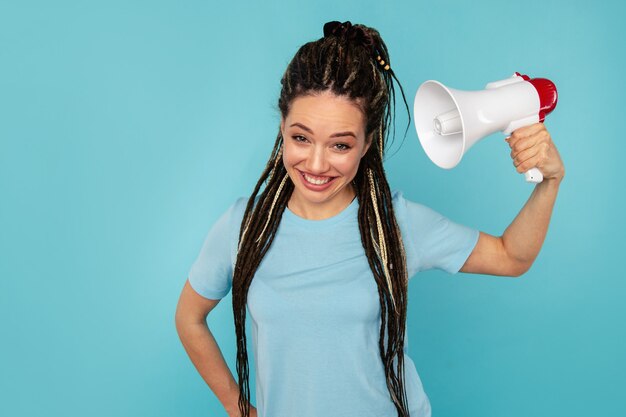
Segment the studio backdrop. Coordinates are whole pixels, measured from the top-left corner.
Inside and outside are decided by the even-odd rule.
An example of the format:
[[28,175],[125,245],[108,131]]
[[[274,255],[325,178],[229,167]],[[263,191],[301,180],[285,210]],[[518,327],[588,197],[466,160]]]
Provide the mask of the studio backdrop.
[[[0,363],[0,414],[4,416],[105,417],[226,416],[222,406],[192,365],[175,331],[174,315],[178,297],[209,228],[236,198],[250,194],[269,156],[280,120],[277,102],[283,70],[300,45],[321,37],[323,24],[334,19],[377,27],[389,48],[391,63],[404,89],[410,112],[417,87],[431,78],[457,89],[476,90],[516,72],[553,80],[559,89],[559,105],[545,121],[566,167],[544,247],[529,272],[516,278],[427,271],[412,278],[409,285],[408,346],[436,417],[618,416],[625,409],[626,364],[625,283],[622,265],[625,228],[623,109],[625,89],[623,41],[626,7],[619,1],[533,0],[527,2],[477,1],[212,1],[0,1],[0,317],[2,332]],[[426,156],[397,88],[395,138],[387,154],[386,169],[391,187],[457,222],[500,236],[534,189],[514,169],[504,134],[496,133],[476,144],[451,171],[439,168]],[[234,375],[235,339],[231,295],[226,296],[207,319]],[[250,377],[254,403],[254,372]]]

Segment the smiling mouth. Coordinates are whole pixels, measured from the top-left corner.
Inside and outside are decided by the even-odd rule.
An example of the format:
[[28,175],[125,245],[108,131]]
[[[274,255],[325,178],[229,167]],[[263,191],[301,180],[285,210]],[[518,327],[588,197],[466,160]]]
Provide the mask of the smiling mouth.
[[315,178],[310,177],[306,174],[303,174],[304,177],[307,181],[308,182],[315,185],[322,185],[328,183],[331,179],[332,178],[327,178],[323,180],[313,179]]
[[335,177],[322,177],[312,176],[303,172],[300,172],[303,178],[309,183],[315,185],[323,185],[331,181]]

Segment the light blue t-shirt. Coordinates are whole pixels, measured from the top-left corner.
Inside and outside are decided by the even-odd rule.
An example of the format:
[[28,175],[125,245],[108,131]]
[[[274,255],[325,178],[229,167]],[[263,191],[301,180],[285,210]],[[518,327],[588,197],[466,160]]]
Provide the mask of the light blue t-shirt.
[[[390,396],[378,347],[381,318],[378,290],[362,246],[358,223],[358,199],[354,198],[350,205],[337,215],[323,220],[309,220],[299,217],[286,208],[273,243],[260,265],[250,285],[247,306],[252,325],[256,381],[256,405],[259,417],[390,417],[398,415]],[[392,202],[405,247],[409,278],[419,271],[435,268],[455,274],[462,267],[478,240],[479,231],[453,222],[429,208],[406,199],[397,191],[392,194]],[[248,198],[240,198],[212,227],[188,276],[189,282],[196,292],[208,299],[221,299],[230,292],[240,225]],[[411,417],[431,417],[430,403],[412,360],[407,354],[408,340],[405,337],[405,384]]]

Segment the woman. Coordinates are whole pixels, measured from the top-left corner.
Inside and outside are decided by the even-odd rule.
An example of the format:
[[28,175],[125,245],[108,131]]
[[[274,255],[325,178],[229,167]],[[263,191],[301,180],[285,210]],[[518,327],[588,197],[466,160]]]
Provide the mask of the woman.
[[[257,416],[275,417],[294,416],[430,416],[430,405],[412,361],[404,352],[408,278],[421,270],[436,268],[446,270],[517,277],[529,269],[543,243],[564,167],[543,123],[516,130],[508,139],[514,163],[520,173],[537,166],[545,178],[535,189],[526,205],[500,238],[455,223],[424,206],[404,199],[400,192],[391,193],[383,167],[385,140],[392,120],[395,78],[385,43],[374,28],[331,21],[324,26],[324,38],[302,45],[284,73],[279,101],[281,116],[280,129],[270,159],[250,198],[238,200],[211,229],[183,289],[175,318],[181,341],[197,369],[231,416]],[[206,323],[206,316],[231,289],[237,341],[237,383],[233,378]],[[257,409],[250,404],[248,355],[245,328],[246,306],[251,314],[257,383]]]

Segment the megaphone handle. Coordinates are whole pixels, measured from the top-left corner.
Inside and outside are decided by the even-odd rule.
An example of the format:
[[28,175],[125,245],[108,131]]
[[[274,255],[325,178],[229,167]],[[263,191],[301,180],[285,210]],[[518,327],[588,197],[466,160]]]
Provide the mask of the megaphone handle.
[[539,169],[535,167],[525,172],[525,178],[527,182],[534,183],[541,183],[543,180],[543,176],[540,170]]
[[[520,120],[512,121],[503,132],[507,135],[509,135],[515,130],[521,127],[524,127],[538,122],[538,115],[533,115]],[[538,168],[532,168],[525,173],[525,178],[527,182],[534,183],[541,183],[543,180],[543,176]]]

